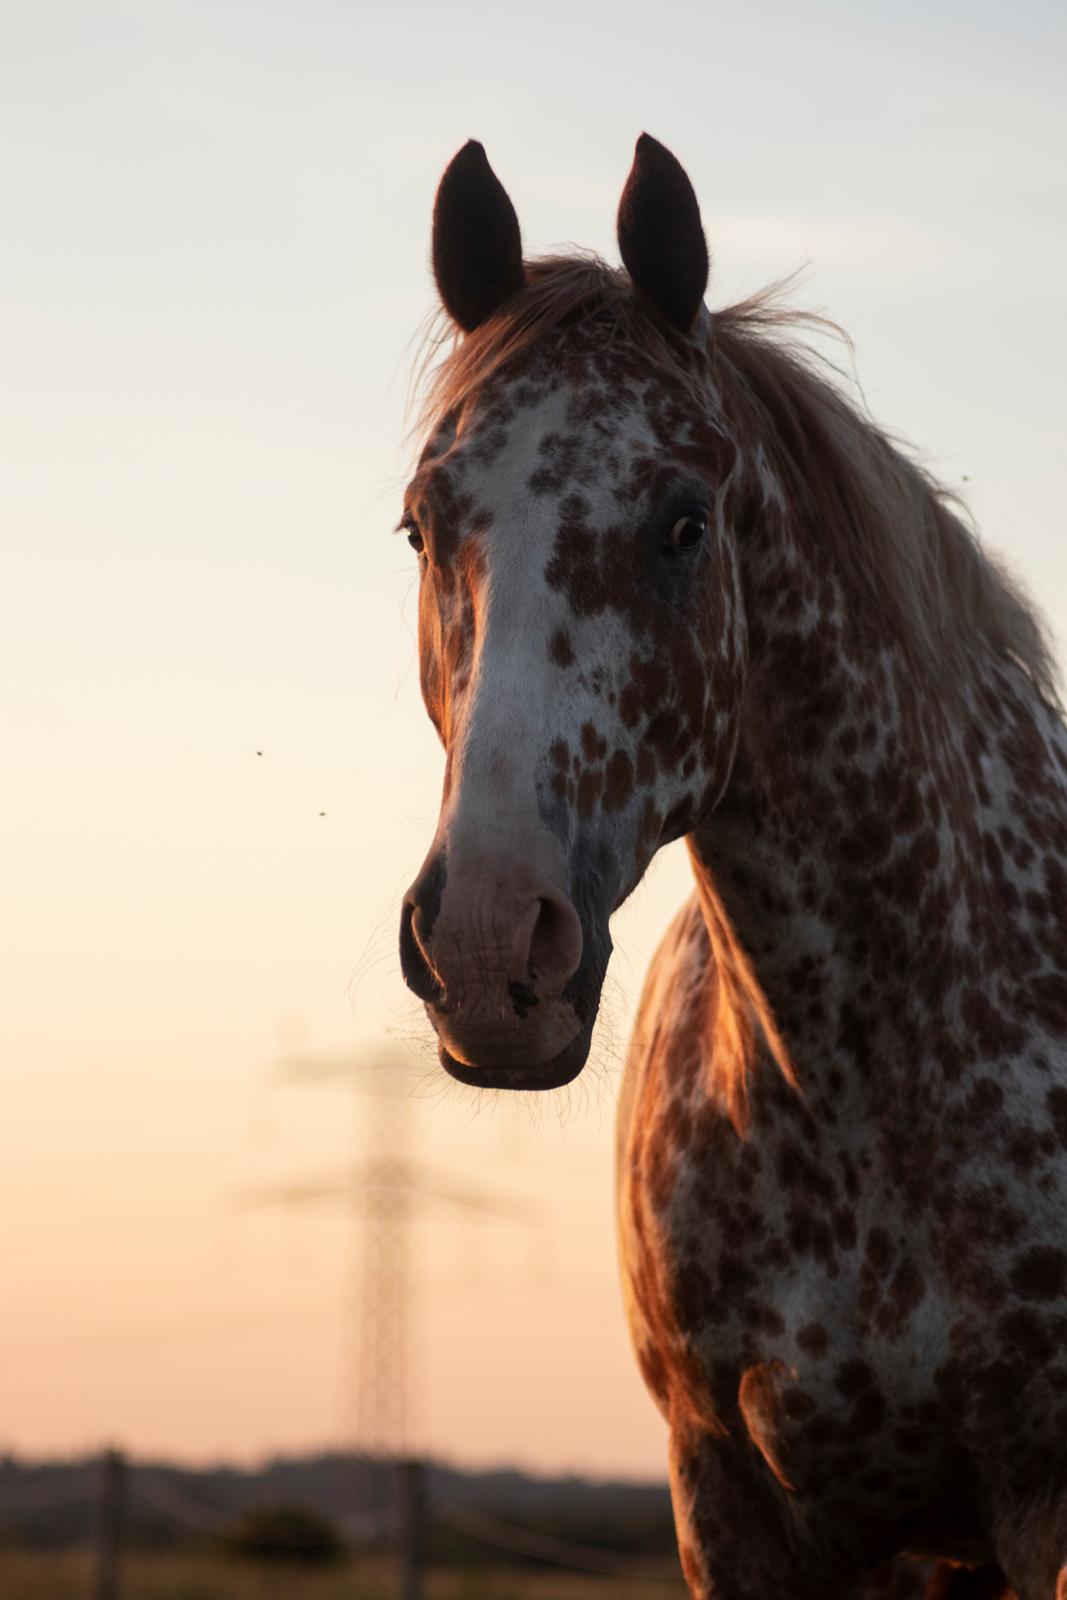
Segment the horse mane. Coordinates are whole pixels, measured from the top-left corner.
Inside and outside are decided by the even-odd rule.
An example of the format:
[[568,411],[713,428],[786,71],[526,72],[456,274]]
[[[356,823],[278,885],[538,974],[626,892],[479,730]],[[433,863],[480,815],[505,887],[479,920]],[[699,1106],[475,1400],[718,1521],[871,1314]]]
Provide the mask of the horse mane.
[[527,285],[494,315],[444,353],[452,324],[430,334],[420,372],[424,396],[417,423],[425,439],[449,416],[460,417],[478,394],[537,342],[570,325],[596,321],[599,340],[618,342],[649,367],[685,384],[706,406],[709,368],[721,411],[718,423],[744,451],[761,450],[782,491],[786,508],[826,550],[844,590],[887,621],[894,636],[930,684],[950,688],[963,682],[980,646],[1021,665],[1045,700],[1057,704],[1056,671],[1044,624],[1018,583],[1001,562],[982,548],[960,501],[863,412],[839,386],[836,368],[801,339],[806,330],[846,337],[827,319],[783,305],[781,283],[708,317],[705,351],[661,326],[635,298],[629,276],[590,253],[540,258],[526,263]]

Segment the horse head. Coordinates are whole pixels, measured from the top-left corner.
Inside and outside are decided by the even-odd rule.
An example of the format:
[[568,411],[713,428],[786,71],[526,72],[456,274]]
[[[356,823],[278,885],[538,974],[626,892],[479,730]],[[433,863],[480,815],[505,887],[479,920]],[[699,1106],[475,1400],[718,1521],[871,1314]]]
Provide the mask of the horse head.
[[419,650],[423,698],[447,753],[443,797],[434,843],[402,906],[401,957],[405,980],[426,1005],[447,1071],[464,1081],[492,1087],[551,1088],[571,1080],[586,1062],[610,950],[609,917],[641,879],[656,850],[707,816],[725,786],[736,742],[746,649],[735,535],[734,451],[716,414],[707,372],[706,249],[693,187],[673,156],[647,135],[641,138],[618,212],[622,272],[585,256],[524,262],[517,215],[478,143],[467,143],[441,178],[433,217],[433,260],[439,295],[458,337],[431,390],[425,448],[406,493],[402,523],[420,565]]

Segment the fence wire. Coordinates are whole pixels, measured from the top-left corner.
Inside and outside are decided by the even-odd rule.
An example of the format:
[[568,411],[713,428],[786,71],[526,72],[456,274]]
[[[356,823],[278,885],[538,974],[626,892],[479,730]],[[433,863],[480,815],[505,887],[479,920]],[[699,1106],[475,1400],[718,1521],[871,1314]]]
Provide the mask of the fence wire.
[[169,1484],[142,1469],[133,1468],[130,1475],[130,1492],[162,1514],[190,1528],[238,1543],[244,1542],[242,1536],[229,1527],[238,1513],[229,1513],[197,1503]]
[[496,1548],[533,1557],[557,1566],[610,1576],[666,1583],[677,1587],[684,1582],[680,1572],[669,1570],[665,1563],[597,1547],[577,1544],[503,1522],[489,1515],[447,1501],[435,1503],[428,1513],[428,1521],[435,1521]]

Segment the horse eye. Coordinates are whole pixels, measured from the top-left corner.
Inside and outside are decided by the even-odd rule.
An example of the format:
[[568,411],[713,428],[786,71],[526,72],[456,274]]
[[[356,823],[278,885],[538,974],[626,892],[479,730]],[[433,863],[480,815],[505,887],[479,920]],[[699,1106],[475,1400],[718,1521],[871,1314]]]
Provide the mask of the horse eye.
[[409,543],[413,550],[420,554],[424,552],[425,546],[423,537],[415,521],[407,521],[402,525]]
[[703,513],[689,513],[676,520],[670,530],[667,541],[668,548],[688,551],[698,545],[707,530],[707,518]]

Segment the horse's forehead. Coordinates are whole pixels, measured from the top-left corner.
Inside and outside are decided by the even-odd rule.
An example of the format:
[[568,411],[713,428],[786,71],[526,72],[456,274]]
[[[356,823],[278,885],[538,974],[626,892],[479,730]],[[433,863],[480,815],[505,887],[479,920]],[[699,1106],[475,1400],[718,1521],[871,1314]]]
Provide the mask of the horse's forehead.
[[650,381],[611,385],[607,376],[594,366],[577,363],[560,372],[514,376],[473,397],[456,440],[474,468],[490,464],[499,456],[520,458],[532,452],[545,459],[537,476],[532,472],[529,490],[540,495],[552,488],[552,459],[568,452],[595,450],[604,459],[607,445],[612,443],[619,452],[644,448],[655,440],[650,414],[654,387]]
[[520,520],[529,539],[553,535],[566,504],[579,495],[586,506],[613,523],[626,520],[626,511],[686,466],[686,429],[679,427],[677,440],[665,436],[662,424],[662,386],[651,380],[610,384],[600,368],[579,366],[573,372],[515,376],[508,381],[497,380],[469,399],[460,413],[446,417],[425,448],[411,491],[438,519],[472,518],[482,530]]

